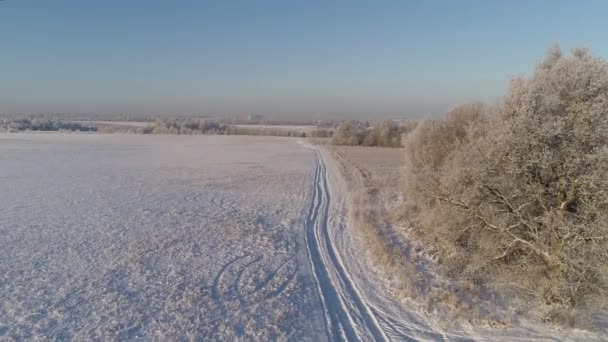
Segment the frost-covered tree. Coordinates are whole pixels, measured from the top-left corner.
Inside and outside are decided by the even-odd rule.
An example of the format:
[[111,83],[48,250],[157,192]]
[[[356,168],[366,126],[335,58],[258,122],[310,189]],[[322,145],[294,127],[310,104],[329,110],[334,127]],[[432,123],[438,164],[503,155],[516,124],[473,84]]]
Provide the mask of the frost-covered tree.
[[343,122],[339,124],[332,138],[332,143],[336,145],[360,145],[363,141],[366,135],[366,126],[361,122],[352,120],[348,120]]
[[400,126],[393,120],[382,121],[383,122],[374,123],[372,127],[366,132],[366,136],[363,140],[362,144],[366,146],[398,147],[401,145],[401,136],[402,132]]
[[605,294],[608,275],[608,62],[590,55],[585,49],[574,50],[570,56],[564,56],[558,48],[552,47],[542,62],[538,64],[532,77],[514,80],[506,96],[486,114],[481,115],[470,108],[461,113],[452,113],[445,118],[421,124],[408,138],[406,143],[408,184],[406,190],[421,209],[422,234],[435,240],[445,262],[456,272],[487,278],[526,289],[548,304],[582,305]]

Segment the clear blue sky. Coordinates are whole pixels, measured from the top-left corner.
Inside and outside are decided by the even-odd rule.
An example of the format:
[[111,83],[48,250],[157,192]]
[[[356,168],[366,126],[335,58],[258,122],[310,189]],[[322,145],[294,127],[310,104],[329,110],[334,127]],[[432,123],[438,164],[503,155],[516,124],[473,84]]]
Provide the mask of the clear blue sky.
[[456,104],[472,100],[493,101],[504,92],[511,77],[528,74],[550,44],[559,42],[564,49],[585,45],[598,56],[608,57],[608,1],[315,1],[257,1],[63,0],[0,0],[0,112],[128,113],[133,114],[216,114],[233,116],[255,113],[288,118],[417,116],[439,114]]

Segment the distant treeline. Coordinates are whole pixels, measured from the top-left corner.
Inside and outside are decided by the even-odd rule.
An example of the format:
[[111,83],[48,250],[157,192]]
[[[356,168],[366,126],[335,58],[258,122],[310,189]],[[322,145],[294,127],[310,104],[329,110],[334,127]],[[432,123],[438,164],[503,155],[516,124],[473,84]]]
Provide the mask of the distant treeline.
[[16,131],[96,131],[98,128],[85,126],[78,123],[66,122],[50,119],[42,119],[34,118],[32,119],[27,118],[23,119],[4,119],[0,120],[0,131],[9,131],[7,132]]
[[219,135],[254,135],[273,136],[296,137],[329,137],[333,134],[331,129],[322,128],[307,130],[301,130],[275,125],[272,128],[265,125],[253,125],[245,127],[222,123],[208,119],[192,118],[171,118],[167,119],[156,119],[156,121],[145,127],[133,127],[122,125],[105,125],[99,127],[99,133],[123,133],[146,134],[165,134],[188,135],[204,134]]
[[280,124],[264,125],[251,124],[246,126],[242,125],[220,123],[206,119],[188,118],[173,118],[169,119],[158,119],[151,125],[147,127],[132,127],[113,125],[98,128],[101,133],[118,133],[161,134],[202,134],[235,135],[270,136],[295,137],[331,138],[331,143],[337,145],[353,145],[391,147],[401,147],[401,136],[411,131],[416,127],[416,122],[397,123],[391,120],[380,122],[365,122],[351,120],[306,130],[294,128],[294,122],[284,122]]
[[217,135],[238,135],[327,138],[331,138],[330,143],[337,145],[397,147],[401,147],[401,137],[415,128],[416,122],[398,123],[392,120],[380,122],[367,122],[350,120],[341,122],[328,122],[319,123],[315,128],[303,129],[293,121],[267,122],[263,124],[232,124],[204,118],[158,118],[154,121],[142,126],[123,124],[119,120],[112,124],[107,121],[99,122],[92,121],[88,124],[79,122],[63,121],[56,118],[40,115],[31,117],[7,116],[0,120],[0,131],[89,131],[109,134],[113,133],[134,134],[159,134],[192,135],[202,134]]
[[347,145],[354,146],[358,145],[367,146],[392,147],[401,147],[402,136],[413,130],[417,126],[417,121],[409,121],[400,123],[390,120],[379,122],[364,122],[351,120],[340,123],[337,127],[335,132],[332,137],[331,142],[334,145]]

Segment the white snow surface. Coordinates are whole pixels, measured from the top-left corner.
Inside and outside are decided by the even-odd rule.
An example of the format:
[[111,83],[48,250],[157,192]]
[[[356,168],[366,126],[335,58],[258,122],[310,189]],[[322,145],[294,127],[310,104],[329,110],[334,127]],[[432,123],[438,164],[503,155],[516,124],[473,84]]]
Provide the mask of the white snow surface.
[[105,340],[176,340],[192,338],[199,340],[322,340],[325,336],[319,302],[310,272],[304,243],[305,217],[308,209],[314,153],[291,140],[278,138],[203,136],[165,136],[74,134],[2,134],[0,140],[0,338],[70,340],[96,339]]
[[537,326],[498,330],[461,327],[447,332],[412,304],[394,299],[389,282],[369,264],[353,231],[349,229],[346,192],[329,158],[315,148],[292,139],[263,137],[100,135],[88,134],[0,134],[0,339],[105,340],[196,340],[247,341],[292,340],[296,341],[527,340],[593,339],[598,336],[581,333],[559,334]]

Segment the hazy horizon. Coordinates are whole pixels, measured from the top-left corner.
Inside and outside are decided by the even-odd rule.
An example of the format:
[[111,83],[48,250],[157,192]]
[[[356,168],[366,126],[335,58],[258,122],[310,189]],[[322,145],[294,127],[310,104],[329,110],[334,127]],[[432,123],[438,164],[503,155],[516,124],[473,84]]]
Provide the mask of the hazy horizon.
[[533,65],[550,45],[558,42],[565,51],[576,46],[588,46],[597,56],[608,56],[608,48],[604,35],[608,27],[603,20],[608,4],[598,1],[579,3],[556,1],[493,3],[477,1],[457,2],[355,2],[327,4],[320,2],[292,5],[271,1],[255,4],[249,3],[130,1],[126,6],[123,1],[112,0],[96,3],[63,0],[48,2],[28,0],[0,0],[0,39],[4,42],[0,60],[3,81],[0,87],[0,113],[35,113],[161,115],[203,115],[231,117],[258,114],[269,118],[288,119],[416,117],[441,114],[456,104],[472,101],[492,102],[504,93],[511,78],[530,73]]

